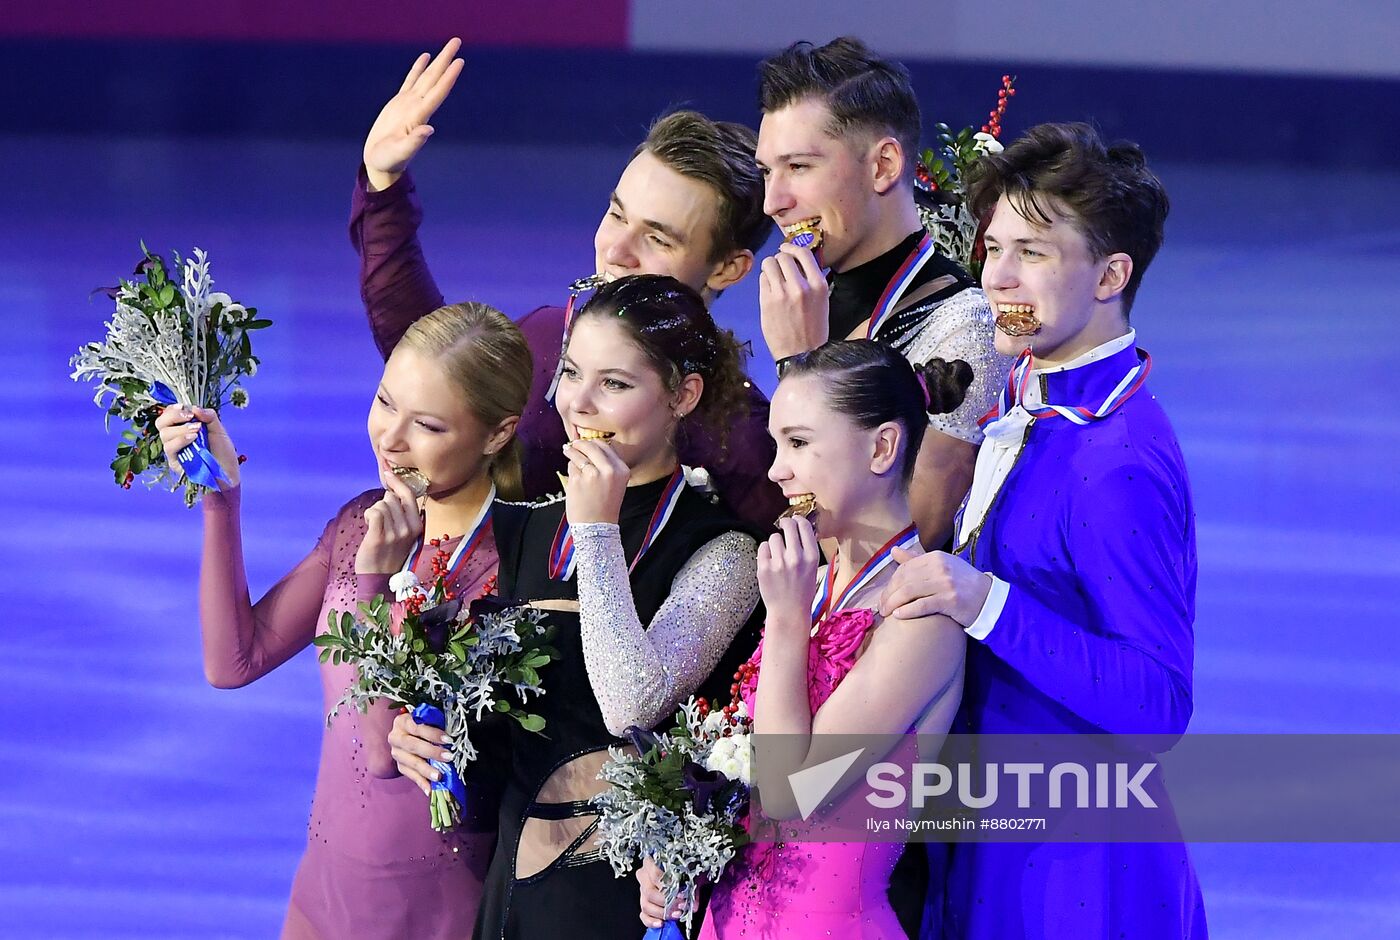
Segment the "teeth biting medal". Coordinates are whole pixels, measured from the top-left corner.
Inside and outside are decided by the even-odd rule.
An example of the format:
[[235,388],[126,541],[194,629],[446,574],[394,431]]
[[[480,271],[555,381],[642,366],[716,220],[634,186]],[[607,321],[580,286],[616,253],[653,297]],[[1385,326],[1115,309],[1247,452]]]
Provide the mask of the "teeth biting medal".
[[1035,315],[1033,306],[1022,304],[999,304],[997,308],[996,327],[1008,336],[1019,337],[1033,336],[1039,332],[1042,326],[1041,322]]
[[815,251],[822,244],[822,232],[820,228],[820,218],[811,218],[784,228],[785,242]]
[[816,510],[816,497],[809,493],[788,497],[789,506],[778,518],[777,523],[787,518],[808,517]]

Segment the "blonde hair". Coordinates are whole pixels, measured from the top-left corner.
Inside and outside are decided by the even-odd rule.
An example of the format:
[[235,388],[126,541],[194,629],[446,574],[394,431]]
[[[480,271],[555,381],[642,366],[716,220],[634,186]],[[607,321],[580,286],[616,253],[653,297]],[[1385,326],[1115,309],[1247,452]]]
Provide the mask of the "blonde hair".
[[[399,344],[440,361],[457,385],[473,415],[489,428],[509,417],[524,414],[533,378],[533,359],[520,328],[498,310],[481,303],[467,302],[443,306],[411,324]],[[521,451],[518,439],[514,436],[491,460],[489,471],[500,495],[507,499],[523,499]]]

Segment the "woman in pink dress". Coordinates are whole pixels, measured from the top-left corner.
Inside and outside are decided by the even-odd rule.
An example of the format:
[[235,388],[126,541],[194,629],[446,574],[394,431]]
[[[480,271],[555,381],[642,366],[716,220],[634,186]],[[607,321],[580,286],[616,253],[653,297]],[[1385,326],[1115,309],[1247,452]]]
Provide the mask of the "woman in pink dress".
[[[433,550],[422,539],[449,536],[439,547],[449,553],[449,581],[458,597],[473,598],[489,588],[498,566],[489,510],[497,492],[512,498],[519,490],[520,470],[514,430],[529,391],[533,365],[524,339],[510,319],[482,304],[444,306],[411,326],[390,357],[369,408],[368,429],[383,487],[349,500],[329,523],[312,551],[255,604],[249,601],[241,545],[239,466],[234,446],[214,411],[174,406],[157,421],[170,463],[203,424],[209,431],[210,447],[230,481],[203,499],[204,534],[200,600],[205,673],[216,688],[241,687],[265,675],[311,644],[332,609],[345,611],[380,594],[390,597],[389,578],[405,568],[430,584]],[[343,707],[325,730],[305,852],[296,874],[282,934],[283,938],[457,940],[470,936],[494,839],[495,809],[469,790],[464,824],[442,835],[431,829],[423,795],[414,783],[395,774],[386,739],[393,713],[381,703],[364,715]],[[324,707],[329,712],[354,678],[353,665],[321,665]],[[430,483],[421,499],[394,471],[416,470]]]
[[[814,511],[781,520],[778,531],[758,551],[758,578],[767,616],[763,641],[736,677],[736,689],[754,717],[756,734],[787,736],[794,749],[790,757],[759,764],[765,816],[786,820],[800,815],[780,787],[764,786],[767,775],[779,778],[837,757],[850,748],[829,749],[830,736],[856,734],[945,733],[961,696],[965,637],[960,627],[943,617],[883,620],[875,609],[899,559],[921,550],[909,507],[908,485],[929,414],[949,412],[959,404],[972,376],[966,363],[937,360],[917,369],[884,346],[864,341],[833,342],[790,360],[771,403],[770,430],[778,445],[770,476],[791,500],[814,499]],[[755,841],[741,850],[716,886],[699,931],[701,939],[835,937],[880,940],[905,936],[885,895],[902,843],[801,841],[785,837],[821,826],[818,820],[781,824],[784,841]],[[656,928],[664,915],[654,865],[642,868],[642,923]],[[833,564],[821,568],[818,539],[836,542]]]

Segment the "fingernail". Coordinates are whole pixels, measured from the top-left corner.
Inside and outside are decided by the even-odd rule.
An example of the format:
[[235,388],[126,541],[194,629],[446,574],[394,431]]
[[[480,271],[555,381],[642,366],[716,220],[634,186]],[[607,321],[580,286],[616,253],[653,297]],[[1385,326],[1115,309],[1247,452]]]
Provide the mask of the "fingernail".
[[445,762],[450,762],[454,759],[451,751],[443,750],[439,759]]
[[447,745],[453,744],[454,742],[453,738],[450,735],[442,734],[440,743]]
[[443,775],[439,772],[434,769],[431,773],[431,780],[437,781],[441,780],[442,776]]

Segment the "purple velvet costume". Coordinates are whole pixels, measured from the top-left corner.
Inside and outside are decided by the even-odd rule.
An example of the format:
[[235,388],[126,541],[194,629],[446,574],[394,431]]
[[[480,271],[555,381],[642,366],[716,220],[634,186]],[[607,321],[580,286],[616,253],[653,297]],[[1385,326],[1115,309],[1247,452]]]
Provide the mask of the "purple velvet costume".
[[[482,883],[495,841],[493,806],[480,806],[469,791],[466,824],[443,835],[430,829],[427,800],[411,780],[394,774],[387,738],[393,714],[382,702],[363,714],[344,706],[325,729],[305,852],[296,872],[282,936],[286,940],[336,940],[351,937],[367,940],[467,940],[482,894]],[[205,665],[210,682],[221,687],[243,686],[265,675],[308,646],[325,627],[330,610],[353,611],[358,603],[389,592],[387,575],[356,574],[354,559],[365,534],[364,510],[382,497],[382,490],[369,491],[345,504],[324,530],[314,549],[255,604],[250,602],[244,569],[239,513],[242,489],[209,493],[203,498],[204,545],[199,594]],[[498,567],[494,540],[486,537],[469,556],[455,586],[464,597],[475,597]],[[322,663],[323,707],[329,712],[355,678],[354,665]],[[426,582],[430,580],[431,551],[423,553],[415,572]],[[443,544],[448,551],[456,547],[457,538]]]
[[[1187,474],[1176,437],[1162,408],[1144,386],[1108,417],[1082,426],[1061,417],[1035,419],[1027,431],[1021,451],[964,558],[1010,585],[1004,606],[985,640],[969,642],[964,700],[955,731],[991,734],[1046,733],[1182,734],[1191,716],[1196,562],[1194,514]],[[1064,938],[1203,938],[1207,932],[1200,890],[1184,843],[1062,844],[961,843],[953,846],[940,933],[937,894],[931,897],[924,937],[1057,939]],[[1131,341],[1124,349],[1069,370],[1033,375],[1045,403],[1097,408],[1138,360]]]
[[[384,191],[369,192],[363,166],[354,187],[349,235],[361,259],[360,285],[370,325],[381,353],[387,358],[409,325],[445,302],[428,268],[417,236],[423,212],[408,172]],[[726,502],[743,520],[766,529],[787,506],[779,489],[766,478],[776,447],[767,432],[768,401],[756,385],[750,384],[750,409],[728,429],[727,448],[722,455],[715,439],[697,427],[679,437],[681,463],[709,470]],[[518,321],[534,358],[535,371],[528,403],[516,433],[522,445],[525,495],[532,500],[560,490],[556,473],[568,470],[562,449],[567,439],[560,417],[546,397],[561,352],[564,328],[564,309],[543,305]]]

